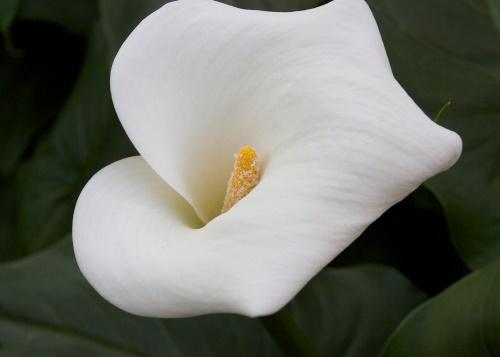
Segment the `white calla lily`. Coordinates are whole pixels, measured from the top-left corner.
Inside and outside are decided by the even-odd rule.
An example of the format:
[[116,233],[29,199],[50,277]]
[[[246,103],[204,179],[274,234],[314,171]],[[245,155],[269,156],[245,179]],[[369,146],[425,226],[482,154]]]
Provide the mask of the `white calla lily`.
[[[178,317],[220,312],[229,312],[255,316],[273,313],[286,304],[305,284],[393,204],[397,203],[430,177],[450,167],[461,154],[461,139],[454,133],[439,126],[426,117],[394,79],[375,20],[364,0],[337,0],[317,8],[301,12],[279,13],[243,10],[208,0],[182,0],[167,4],[141,22],[124,43],[114,61],[111,78],[112,97],[121,122],[141,156],[114,162],[95,175],[81,193],[74,213],[73,236],[76,258],[83,274],[102,296],[125,311],[145,316]],[[228,212],[220,214],[235,152],[247,144],[257,149],[263,163],[260,183]]]

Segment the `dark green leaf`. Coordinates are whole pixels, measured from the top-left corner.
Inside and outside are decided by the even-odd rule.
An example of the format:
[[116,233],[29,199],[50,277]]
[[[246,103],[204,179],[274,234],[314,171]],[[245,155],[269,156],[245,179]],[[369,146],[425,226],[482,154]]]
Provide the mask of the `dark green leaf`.
[[109,66],[106,55],[108,49],[101,34],[97,31],[92,42],[80,77],[49,138],[38,148],[34,158],[22,168],[19,174],[19,191],[21,195],[19,223],[19,234],[30,250],[36,250],[61,238],[70,231],[73,208],[79,193],[92,174],[107,164],[124,157],[135,154],[117,119],[111,102],[109,90]]
[[33,23],[17,23],[12,27],[11,36],[20,57],[12,57],[2,49],[0,49],[0,112],[0,174],[5,175],[10,174],[14,169],[34,138],[42,129],[53,121],[63,104],[68,92],[73,84],[81,62],[82,52],[82,41],[57,27],[45,24]]
[[304,332],[316,345],[318,350],[325,356],[375,356],[381,349],[387,338],[406,315],[415,307],[424,300],[424,295],[419,291],[404,277],[394,269],[380,266],[361,266],[352,268],[327,269],[317,276],[298,296],[291,304],[291,310]]
[[88,33],[92,28],[98,14],[97,8],[99,0],[44,0],[18,0],[19,3],[16,16],[19,20],[44,21],[55,23],[64,27],[69,30],[83,35]]
[[29,355],[36,356],[210,356],[230,355],[241,356],[276,355],[277,351],[258,321],[235,316],[216,316],[193,319],[164,321],[137,317],[123,312],[102,300],[83,280],[74,261],[70,241],[67,239],[50,250],[18,262],[0,266],[0,355],[5,356]]
[[8,35],[10,26],[13,21],[15,17],[18,5],[20,0],[2,0],[0,3],[0,32],[3,36]]
[[500,252],[500,165],[500,126],[500,54],[499,5],[498,0],[466,0],[458,2],[453,0],[420,1],[404,0],[371,0],[370,4],[376,15],[395,75],[413,98],[432,117],[450,99],[454,105],[444,114],[441,123],[460,134],[464,142],[464,153],[458,164],[454,168],[430,181],[428,185],[441,201],[448,219],[452,239],[461,255],[471,267],[477,268],[497,257]]
[[[140,356],[276,356],[280,355],[273,342],[258,320],[231,315],[215,315],[184,319],[161,320],[136,317],[118,310],[100,298],[83,279],[75,263],[70,240],[66,239],[48,250],[16,262],[0,265],[0,353],[4,356],[18,355],[85,356],[135,355]],[[291,310],[300,325],[319,349],[327,355],[366,356],[375,354],[396,325],[424,297],[404,277],[392,269],[374,266],[334,270],[327,270],[313,280],[291,305]]]
[[486,2],[489,8],[488,10],[491,11],[491,15],[494,25],[499,33],[500,33],[500,0],[486,0]]
[[0,204],[2,215],[0,219],[0,261],[15,259],[26,252],[19,238],[18,231],[15,223],[18,215],[19,199],[15,193],[15,181],[13,177],[20,162],[31,153],[32,147],[51,125],[55,119],[77,75],[81,61],[83,45],[81,40],[56,26],[41,23],[23,22],[16,22],[9,33],[21,57],[13,57],[0,48],[0,121]]
[[0,220],[0,262],[17,258],[23,254],[24,249],[21,243],[17,238],[17,234],[15,222],[17,206],[18,202],[14,190],[12,190],[12,186],[11,179],[0,176],[0,213],[1,211]]
[[367,263],[374,263],[394,266],[413,282],[420,289],[430,295],[435,295],[470,272],[458,254],[450,239],[448,232],[446,218],[439,202],[431,191],[422,186],[400,202],[392,207],[375,222],[368,227],[359,238],[337,257],[330,265],[335,266],[342,266]]
[[383,356],[496,356],[500,355],[500,260],[497,260],[460,281],[441,294],[430,300],[410,314],[398,328],[388,342]]
[[220,0],[220,1],[230,5],[246,9],[250,9],[272,11],[293,11],[304,10],[316,7],[325,4],[331,0]]

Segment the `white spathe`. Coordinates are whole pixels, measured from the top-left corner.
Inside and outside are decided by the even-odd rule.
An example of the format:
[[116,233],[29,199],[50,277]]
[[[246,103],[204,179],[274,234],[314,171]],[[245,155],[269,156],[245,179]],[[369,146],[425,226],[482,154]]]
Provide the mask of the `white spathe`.
[[[364,0],[337,0],[317,8],[301,12],[279,13],[242,10],[208,0],[183,0],[169,3],[142,21],[123,44],[112,66],[111,87],[114,104],[125,130],[141,155],[114,163],[97,173],[82,191],[74,213],[73,236],[76,258],[83,274],[104,299],[133,314],[160,317],[178,317],[229,311],[250,316],[270,314],[284,306],[305,284],[391,206],[405,197],[424,181],[454,164],[461,152],[461,139],[454,133],[439,126],[426,117],[394,79],[375,20]],[[234,153],[245,144],[256,148],[264,160],[263,176],[258,186],[227,213],[219,215]]]

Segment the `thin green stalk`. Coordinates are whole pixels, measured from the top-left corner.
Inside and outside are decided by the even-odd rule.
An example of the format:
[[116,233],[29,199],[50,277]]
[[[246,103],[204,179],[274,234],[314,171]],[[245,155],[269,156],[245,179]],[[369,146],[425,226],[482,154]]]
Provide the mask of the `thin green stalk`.
[[452,104],[451,100],[450,102],[449,100],[448,102],[444,104],[444,105],[439,111],[434,119],[434,122],[438,123],[442,115]]
[[319,357],[320,355],[310,341],[303,333],[286,307],[273,315],[261,317],[260,320],[284,355],[288,357]]

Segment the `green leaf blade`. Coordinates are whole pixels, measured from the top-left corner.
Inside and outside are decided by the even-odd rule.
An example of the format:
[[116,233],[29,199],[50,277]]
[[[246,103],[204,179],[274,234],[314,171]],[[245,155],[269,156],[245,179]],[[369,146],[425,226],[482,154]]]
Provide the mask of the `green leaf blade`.
[[[201,356],[214,357],[224,355],[247,356],[277,356],[281,355],[272,339],[258,320],[234,315],[211,315],[192,318],[163,320],[133,316],[118,309],[103,300],[85,281],[78,269],[73,254],[71,241],[67,238],[49,249],[18,261],[0,264],[0,354],[62,355],[81,356],[93,355],[168,356]],[[291,311],[299,326],[321,352],[326,355],[341,353],[348,356],[375,355],[380,349],[385,339],[404,316],[424,299],[423,295],[399,273],[392,269],[379,266],[366,266],[333,270],[327,269],[311,282],[290,305]]]
[[454,104],[444,115],[440,124],[458,132],[463,139],[464,147],[462,157],[452,169],[425,183],[436,195],[445,209],[452,239],[462,257],[470,267],[476,269],[490,262],[500,255],[500,246],[498,238],[500,234],[500,161],[500,144],[499,138],[500,118],[500,43],[498,29],[492,19],[497,17],[486,1],[467,0],[458,2],[450,0],[424,1],[418,2],[407,0],[397,1],[385,0],[379,1],[371,0],[370,4],[380,28],[396,78],[429,116],[433,117],[446,101],[451,100]]
[[70,232],[73,210],[77,197],[85,184],[95,172],[104,166],[119,159],[136,154],[120,125],[113,108],[109,91],[109,67],[105,54],[108,50],[100,33],[95,33],[82,71],[73,91],[48,139],[39,146],[33,158],[23,166],[18,174],[18,187],[21,194],[18,226],[20,237],[31,251],[35,251],[53,243]]
[[398,328],[388,342],[383,354],[388,357],[393,356],[495,356],[500,354],[500,289],[500,259],[463,279],[439,295],[433,298],[410,314]]

